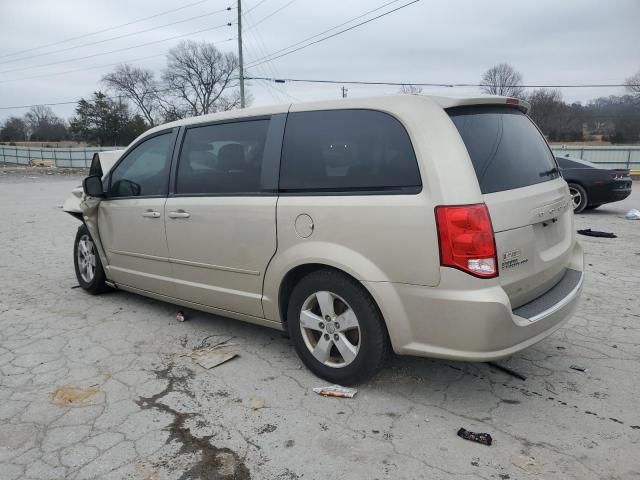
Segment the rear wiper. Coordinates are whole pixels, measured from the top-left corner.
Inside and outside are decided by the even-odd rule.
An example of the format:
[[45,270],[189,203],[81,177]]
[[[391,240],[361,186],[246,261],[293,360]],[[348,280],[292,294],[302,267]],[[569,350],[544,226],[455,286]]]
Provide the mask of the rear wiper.
[[557,173],[560,173],[559,169],[556,167],[553,168],[547,171],[541,172],[539,174],[540,177],[544,177],[553,175]]

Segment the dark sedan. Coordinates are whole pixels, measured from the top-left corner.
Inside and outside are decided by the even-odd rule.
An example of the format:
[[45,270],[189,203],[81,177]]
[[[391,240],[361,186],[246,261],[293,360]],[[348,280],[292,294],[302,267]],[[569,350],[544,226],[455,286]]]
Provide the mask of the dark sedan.
[[568,184],[573,202],[575,213],[579,213],[586,209],[594,209],[603,204],[623,200],[631,194],[632,182],[628,169],[610,169],[576,158],[556,157],[562,175]]

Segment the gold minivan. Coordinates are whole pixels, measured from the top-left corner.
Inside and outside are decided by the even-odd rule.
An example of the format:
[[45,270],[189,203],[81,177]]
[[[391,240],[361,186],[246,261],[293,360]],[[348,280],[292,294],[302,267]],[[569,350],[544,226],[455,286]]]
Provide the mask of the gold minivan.
[[89,294],[116,288],[196,309],[287,331],[302,361],[318,376],[342,384],[359,382],[378,371],[390,349],[399,354],[477,361],[502,359],[545,338],[565,323],[575,309],[583,281],[583,252],[575,237],[570,196],[546,141],[526,114],[528,104],[517,99],[489,96],[462,98],[405,95],[286,105],[230,111],[181,120],[153,128],[134,141],[105,172],[98,165],[65,209],[83,222],[75,238],[74,259],[78,282]]

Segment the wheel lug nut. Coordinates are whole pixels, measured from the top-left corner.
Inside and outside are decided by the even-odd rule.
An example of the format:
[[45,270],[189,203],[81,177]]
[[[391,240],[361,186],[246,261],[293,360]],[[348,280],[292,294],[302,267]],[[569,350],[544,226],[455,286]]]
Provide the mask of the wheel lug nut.
[[324,334],[324,336],[325,340],[329,340],[330,338],[329,334]]
[[325,319],[326,321],[330,321],[330,317],[329,315],[325,315]]
[[334,326],[335,326],[336,329],[340,329],[340,327],[339,323],[335,322]]
[[326,328],[325,327],[325,324],[322,322],[319,323],[319,328],[322,329]]
[[334,340],[337,340],[335,341],[339,340],[339,338],[338,334],[334,334]]

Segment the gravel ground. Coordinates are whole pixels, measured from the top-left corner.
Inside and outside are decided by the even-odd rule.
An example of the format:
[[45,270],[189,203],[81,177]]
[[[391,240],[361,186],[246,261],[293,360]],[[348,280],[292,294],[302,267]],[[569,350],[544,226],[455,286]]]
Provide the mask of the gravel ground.
[[[625,221],[623,215],[631,207],[640,208],[640,183],[629,200],[577,216],[577,226],[616,232],[619,239],[580,238],[585,248],[588,275],[580,308],[568,325],[544,341],[503,363],[529,377],[524,382],[482,364],[393,357],[385,370],[350,399],[327,399],[312,393],[312,387],[326,384],[303,368],[289,341],[278,332],[199,312],[188,312],[189,322],[177,323],[174,306],[120,291],[93,297],[76,288],[72,259],[72,243],[78,222],[57,208],[80,181],[79,176],[41,174],[23,170],[0,169],[0,479],[233,479],[454,479],[463,478],[508,479],[621,479],[640,478],[640,411],[637,401],[640,395],[640,221]],[[239,357],[208,371],[190,358],[194,349],[227,341],[225,349]],[[459,427],[492,434],[494,441],[490,447],[462,440],[455,435]],[[572,369],[573,364],[587,368],[584,372]]]

